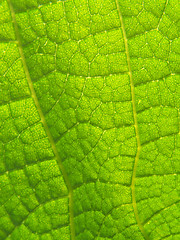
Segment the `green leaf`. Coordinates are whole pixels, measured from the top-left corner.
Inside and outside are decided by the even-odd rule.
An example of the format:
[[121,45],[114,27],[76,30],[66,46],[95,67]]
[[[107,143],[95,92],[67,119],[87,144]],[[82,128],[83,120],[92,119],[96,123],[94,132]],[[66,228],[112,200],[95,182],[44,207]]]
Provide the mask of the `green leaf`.
[[180,239],[179,219],[180,215],[179,201],[180,143],[179,125],[180,93],[180,60],[179,56],[180,8],[177,0],[118,0],[0,0],[0,145],[1,152],[0,163],[0,239],[15,240],[107,240],[176,240]]

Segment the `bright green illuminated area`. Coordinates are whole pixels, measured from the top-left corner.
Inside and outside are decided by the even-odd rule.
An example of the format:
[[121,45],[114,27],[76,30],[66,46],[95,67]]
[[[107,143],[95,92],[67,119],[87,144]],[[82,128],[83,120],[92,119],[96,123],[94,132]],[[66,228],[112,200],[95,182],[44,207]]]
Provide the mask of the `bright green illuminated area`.
[[0,207],[0,239],[5,240],[171,240],[180,240],[179,220],[180,216],[179,196],[180,148],[179,120],[180,98],[180,48],[179,33],[180,7],[177,0],[143,0],[66,0],[62,1],[52,0],[0,0]]

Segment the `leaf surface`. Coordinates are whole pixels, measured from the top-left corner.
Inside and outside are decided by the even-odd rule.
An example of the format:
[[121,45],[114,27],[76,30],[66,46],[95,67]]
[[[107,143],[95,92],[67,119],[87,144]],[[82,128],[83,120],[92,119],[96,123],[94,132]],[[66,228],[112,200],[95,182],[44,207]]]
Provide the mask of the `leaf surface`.
[[180,84],[179,36],[180,28],[179,22],[180,10],[177,0],[159,0],[155,1],[145,0],[70,0],[64,1],[50,0],[0,0],[0,80],[1,84],[0,99],[0,147],[1,151],[0,170],[0,239],[63,240],[144,240],[176,240],[180,239],[179,222],[180,213],[179,208],[180,137],[179,132]]

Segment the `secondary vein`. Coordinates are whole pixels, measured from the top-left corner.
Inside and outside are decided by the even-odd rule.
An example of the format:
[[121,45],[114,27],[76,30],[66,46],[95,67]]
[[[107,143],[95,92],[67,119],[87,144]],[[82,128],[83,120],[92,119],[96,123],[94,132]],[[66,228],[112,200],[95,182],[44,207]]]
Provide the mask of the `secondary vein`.
[[21,40],[19,32],[15,14],[12,4],[10,0],[7,0],[7,2],[8,2],[14,26],[17,43],[22,61],[28,84],[31,92],[32,98],[33,98],[37,109],[40,116],[40,118],[46,132],[46,133],[51,145],[57,161],[64,178],[64,180],[68,189],[69,195],[69,205],[70,223],[70,227],[72,240],[75,240],[75,229],[74,222],[73,203],[73,190],[69,180],[65,169],[63,165],[57,149],[54,141],[49,129],[44,115],[42,111],[35,91],[33,85],[28,68],[26,62],[22,47]]
[[136,108],[135,101],[135,89],[133,80],[131,67],[130,60],[130,56],[128,46],[128,42],[124,25],[122,15],[120,11],[119,3],[118,0],[115,0],[118,12],[121,25],[124,39],[126,56],[127,56],[127,62],[129,71],[128,74],[129,74],[131,91],[132,101],[133,112],[134,124],[137,142],[137,151],[134,164],[132,178],[131,186],[132,194],[132,203],[136,220],[140,230],[146,240],[149,240],[149,238],[142,224],[141,223],[138,212],[136,200],[135,195],[135,183],[137,167],[141,149],[141,145],[140,140],[138,125]]

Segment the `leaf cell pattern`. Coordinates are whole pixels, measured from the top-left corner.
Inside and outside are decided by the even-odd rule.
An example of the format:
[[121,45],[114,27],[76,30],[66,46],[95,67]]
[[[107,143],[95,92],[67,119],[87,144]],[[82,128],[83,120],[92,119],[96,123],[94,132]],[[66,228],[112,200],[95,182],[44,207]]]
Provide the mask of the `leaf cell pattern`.
[[0,99],[0,147],[1,151],[0,170],[0,239],[14,240],[25,239],[50,240],[105,240],[109,239],[118,240],[178,240],[180,236],[179,225],[180,210],[179,203],[180,142],[179,127],[180,92],[179,23],[180,8],[177,0],[159,0],[155,1],[145,0],[66,0],[0,0],[0,80],[1,84]]

